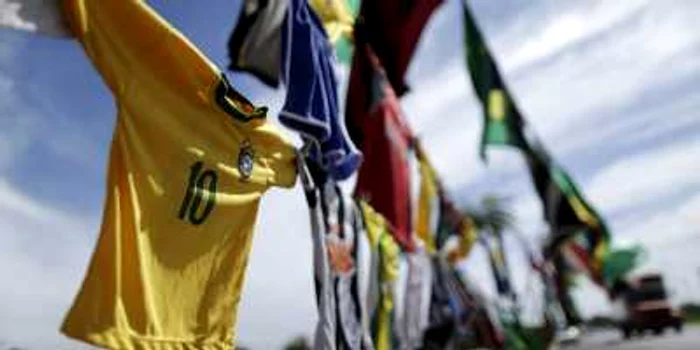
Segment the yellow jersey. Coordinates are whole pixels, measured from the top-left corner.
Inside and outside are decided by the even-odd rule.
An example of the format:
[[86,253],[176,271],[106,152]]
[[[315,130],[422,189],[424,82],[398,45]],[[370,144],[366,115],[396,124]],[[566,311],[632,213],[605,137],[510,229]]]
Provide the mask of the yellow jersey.
[[395,285],[399,277],[400,269],[400,257],[401,251],[400,247],[389,230],[385,219],[368,204],[364,201],[360,201],[360,205],[364,218],[368,240],[373,250],[379,251],[379,300],[377,308],[372,321],[372,332],[376,350],[390,350],[394,348],[393,343],[393,318]]
[[65,10],[72,30],[115,97],[118,113],[109,159],[107,192],[100,235],[81,289],[65,319],[62,330],[67,336],[106,348],[124,350],[209,350],[232,349],[235,341],[234,328],[260,197],[271,186],[291,187],[295,181],[295,150],[265,118],[266,109],[255,107],[229,86],[219,70],[182,35],[144,3],[137,0],[65,0]]

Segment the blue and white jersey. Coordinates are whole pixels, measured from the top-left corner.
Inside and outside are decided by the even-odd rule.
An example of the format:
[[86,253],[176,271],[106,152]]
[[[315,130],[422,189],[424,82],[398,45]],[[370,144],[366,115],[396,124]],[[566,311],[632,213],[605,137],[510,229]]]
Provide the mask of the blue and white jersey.
[[286,99],[279,118],[283,125],[301,134],[304,139],[312,143],[309,158],[317,163],[335,180],[344,180],[354,173],[361,163],[361,156],[347,134],[344,123],[340,118],[338,102],[338,86],[332,62],[335,60],[334,53],[321,22],[305,0],[291,0],[283,33],[284,59],[283,63],[284,79],[287,89]]

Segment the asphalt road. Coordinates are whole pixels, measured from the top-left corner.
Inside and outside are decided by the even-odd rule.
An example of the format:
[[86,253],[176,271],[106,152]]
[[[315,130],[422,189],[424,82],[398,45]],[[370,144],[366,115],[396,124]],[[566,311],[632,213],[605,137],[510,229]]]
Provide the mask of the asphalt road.
[[619,350],[655,350],[659,349],[682,350],[696,350],[700,349],[700,327],[686,327],[682,333],[678,334],[674,331],[668,329],[663,335],[657,336],[649,334],[642,337],[634,337],[629,340],[624,340],[619,332],[613,331],[606,331],[590,332],[583,335],[578,343],[560,347],[563,350],[604,350],[610,349]]

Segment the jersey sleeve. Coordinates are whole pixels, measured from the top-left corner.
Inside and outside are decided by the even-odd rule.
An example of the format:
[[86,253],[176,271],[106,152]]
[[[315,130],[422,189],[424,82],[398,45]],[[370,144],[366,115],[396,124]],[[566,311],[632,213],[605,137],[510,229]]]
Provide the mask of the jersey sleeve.
[[218,70],[202,53],[144,2],[140,0],[64,0],[64,8],[71,30],[82,44],[87,54],[111,90],[118,95],[124,93],[129,86],[150,81],[159,81],[165,86],[180,94],[189,94],[200,95],[207,89],[211,89],[218,79]]
[[296,182],[297,174],[296,160],[297,154],[292,145],[287,144],[268,155],[268,166],[271,171],[271,175],[269,179],[268,185],[277,187],[290,188],[294,186]]

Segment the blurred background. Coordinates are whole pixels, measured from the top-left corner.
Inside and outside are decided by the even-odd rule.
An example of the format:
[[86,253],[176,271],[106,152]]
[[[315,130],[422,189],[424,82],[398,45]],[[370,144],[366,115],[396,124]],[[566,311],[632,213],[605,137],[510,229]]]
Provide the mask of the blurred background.
[[[643,244],[648,257],[636,273],[661,272],[674,305],[700,303],[700,137],[700,2],[689,0],[653,1],[622,1],[470,0],[473,12],[522,112],[557,161],[576,179],[580,189],[610,224],[615,245]],[[87,349],[59,334],[58,327],[81,282],[96,239],[102,211],[108,150],[116,114],[112,97],[76,42],[2,29],[0,33],[0,348],[45,349]],[[484,196],[500,196],[515,219],[512,229],[532,247],[540,247],[548,229],[519,151],[507,148],[490,151],[488,164],[477,157],[482,125],[481,108],[471,87],[465,61],[461,4],[455,0],[449,0],[434,14],[422,38],[408,74],[411,90],[400,102],[412,128],[421,139],[443,181],[461,208],[478,208]],[[240,310],[238,336],[241,345],[255,349],[280,348],[296,336],[309,336],[316,318],[311,262],[311,240],[302,191],[298,187],[293,190],[273,189],[263,198]],[[226,43],[240,11],[240,0],[177,1],[151,0],[152,6],[188,37],[221,68],[227,66]],[[515,288],[524,303],[524,322],[537,322],[542,310],[541,285],[533,280],[521,241],[506,235],[505,247]],[[613,312],[606,294],[586,279],[579,278],[573,296],[584,318],[607,317]],[[232,84],[257,104],[271,106],[270,120],[275,122],[285,91],[273,91],[246,74],[229,74]],[[479,246],[459,267],[489,297],[496,295],[485,251]],[[340,67],[341,86],[347,84],[348,67]]]

